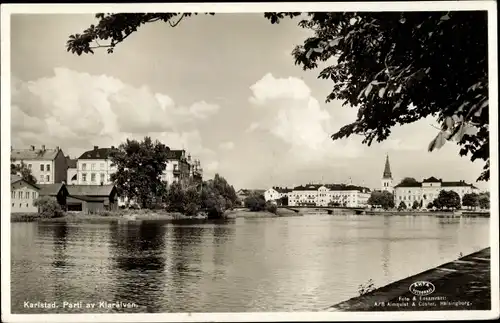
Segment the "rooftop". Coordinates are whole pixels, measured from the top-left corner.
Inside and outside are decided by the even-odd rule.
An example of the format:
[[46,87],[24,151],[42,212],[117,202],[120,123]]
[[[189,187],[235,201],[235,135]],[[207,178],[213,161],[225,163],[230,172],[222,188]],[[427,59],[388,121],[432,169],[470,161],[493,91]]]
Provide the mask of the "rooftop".
[[37,185],[40,189],[40,193],[39,191],[40,196],[54,196],[58,195],[61,190],[65,188],[65,185],[61,183],[56,183],[54,184],[37,184]]
[[94,146],[94,149],[85,152],[77,159],[109,159],[109,156],[112,151],[115,150],[115,147],[107,148],[99,148],[98,146]]
[[116,187],[112,184],[108,185],[68,185],[67,187],[69,195],[74,196],[109,196]]
[[422,187],[423,182],[424,183],[440,183],[442,188],[443,187],[467,187],[478,188],[473,185],[468,183],[463,180],[457,181],[442,181],[442,179],[438,179],[434,177],[430,177],[430,178],[425,179],[421,182],[411,183],[401,183],[395,186],[395,188],[402,187]]
[[59,152],[60,150],[58,146],[54,149],[46,149],[44,145],[40,149],[36,149],[35,146],[32,146],[28,149],[11,149],[11,159],[18,160],[54,160]]

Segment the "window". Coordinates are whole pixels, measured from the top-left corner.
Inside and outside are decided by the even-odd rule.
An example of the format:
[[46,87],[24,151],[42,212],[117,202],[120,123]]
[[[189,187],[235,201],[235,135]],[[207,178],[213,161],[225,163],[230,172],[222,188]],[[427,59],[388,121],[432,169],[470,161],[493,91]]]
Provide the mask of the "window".
[[82,170],[86,170],[86,163],[82,163]]
[[95,163],[92,163],[91,166],[91,170],[95,170]]
[[27,202],[26,205],[27,208],[29,206]]
[[47,164],[46,167],[46,171],[50,171],[50,164]]
[[15,199],[15,191],[12,191],[11,194],[11,198],[14,199]]
[[46,181],[49,182],[50,182],[50,175],[46,175]]
[[103,163],[100,164],[100,169],[103,170],[104,170],[105,166],[105,164]]
[[20,208],[22,208],[22,204],[20,202],[19,207]]
[[32,164],[28,164],[28,168],[31,169],[32,169]]
[[40,171],[44,171],[44,164],[40,164]]
[[44,176],[42,175],[40,175],[40,182],[44,182]]
[[100,175],[100,182],[104,182],[105,180],[105,175],[106,174],[102,173]]
[[18,199],[22,199],[23,197],[23,193],[24,192],[20,191],[18,193]]
[[16,204],[12,203],[12,207],[14,207],[14,205]]
[[83,173],[82,176],[82,182],[86,182],[86,173]]
[[94,173],[92,173],[91,176],[91,182],[95,182],[96,178],[96,174]]

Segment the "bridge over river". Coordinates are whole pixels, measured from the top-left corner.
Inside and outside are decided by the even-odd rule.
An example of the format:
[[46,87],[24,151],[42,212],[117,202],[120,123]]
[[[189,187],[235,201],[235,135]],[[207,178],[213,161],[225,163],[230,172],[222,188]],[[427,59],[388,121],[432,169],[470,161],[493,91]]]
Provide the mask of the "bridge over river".
[[366,214],[367,209],[363,208],[345,207],[334,207],[312,206],[296,206],[298,207],[292,206],[278,206],[278,208],[282,208],[290,210],[299,213],[305,210],[316,210],[327,211],[328,214],[337,214],[335,213],[343,214],[350,213],[359,215],[364,214]]

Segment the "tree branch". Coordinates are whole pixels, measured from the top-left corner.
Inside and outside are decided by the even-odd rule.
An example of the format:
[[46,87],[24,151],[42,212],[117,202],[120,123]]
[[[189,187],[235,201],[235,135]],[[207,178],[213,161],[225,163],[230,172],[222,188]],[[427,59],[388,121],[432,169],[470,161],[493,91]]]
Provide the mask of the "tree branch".
[[170,26],[172,27],[176,27],[181,21],[185,16],[185,14],[182,14],[178,21],[177,22],[173,24],[169,21]]

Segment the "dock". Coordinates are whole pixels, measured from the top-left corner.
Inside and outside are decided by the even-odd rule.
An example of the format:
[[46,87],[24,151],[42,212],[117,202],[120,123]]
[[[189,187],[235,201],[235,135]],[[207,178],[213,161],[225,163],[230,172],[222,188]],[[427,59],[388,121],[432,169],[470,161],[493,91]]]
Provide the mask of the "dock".
[[427,311],[432,310],[436,311],[443,310],[491,310],[491,273],[490,248],[486,248],[482,250],[460,258],[456,260],[407,278],[395,282],[367,293],[332,306],[325,310],[330,311],[352,312],[359,311]]

